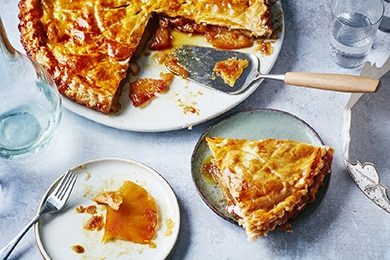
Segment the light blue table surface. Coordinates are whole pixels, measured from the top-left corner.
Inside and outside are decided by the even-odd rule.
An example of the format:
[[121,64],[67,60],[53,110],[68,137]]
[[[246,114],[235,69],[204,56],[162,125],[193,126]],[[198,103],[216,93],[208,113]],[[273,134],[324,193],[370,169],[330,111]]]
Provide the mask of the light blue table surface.
[[[86,160],[102,157],[118,157],[134,159],[143,162],[156,170],[167,179],[177,194],[181,210],[182,220],[178,243],[172,253],[172,259],[390,259],[390,215],[369,201],[348,176],[342,161],[341,132],[343,113],[349,95],[309,89],[286,87],[280,82],[267,81],[243,103],[228,113],[258,108],[273,108],[287,111],[296,115],[303,119],[316,129],[326,144],[336,149],[331,180],[328,191],[320,205],[310,217],[296,223],[292,233],[274,232],[253,242],[247,241],[245,233],[241,228],[223,220],[206,207],[198,195],[192,182],[190,170],[190,159],[195,143],[206,128],[219,120],[215,119],[191,129],[162,133],[137,133],[118,130],[98,124],[65,110],[58,130],[48,149],[33,159],[25,162],[0,160],[0,180],[4,186],[6,196],[0,199],[0,247],[6,244],[29,220],[35,212],[38,202],[48,186],[66,169]],[[289,71],[342,72],[358,74],[358,69],[351,70],[338,67],[331,59],[328,45],[330,21],[329,1],[314,0],[310,1],[283,0],[282,4],[285,12],[286,34],[282,50],[272,72],[281,73]],[[22,50],[17,29],[17,0],[0,0],[0,12],[12,43],[17,49]],[[14,253],[11,259],[41,259],[31,230],[21,242]],[[390,35],[379,32],[369,59],[382,64],[390,53]],[[388,79],[384,84],[390,87],[390,83]]]

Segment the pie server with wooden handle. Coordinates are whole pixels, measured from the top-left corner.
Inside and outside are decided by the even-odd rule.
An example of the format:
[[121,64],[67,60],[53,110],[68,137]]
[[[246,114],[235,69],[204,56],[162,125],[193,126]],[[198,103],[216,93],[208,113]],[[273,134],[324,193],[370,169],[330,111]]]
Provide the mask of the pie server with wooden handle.
[[[365,77],[342,74],[333,74],[300,72],[288,72],[283,75],[260,74],[260,61],[256,55],[233,51],[222,51],[212,48],[187,45],[182,45],[174,50],[174,55],[178,60],[179,64],[185,68],[188,72],[188,78],[205,86],[228,94],[235,95],[242,93],[251,87],[265,79],[271,79],[283,81],[287,84],[311,88],[344,92],[376,92],[379,86],[379,80]],[[233,87],[226,84],[221,77],[217,76],[213,71],[214,67],[217,62],[226,60],[230,58],[235,58],[240,60],[244,59],[248,61],[248,65],[237,80],[235,82]]]

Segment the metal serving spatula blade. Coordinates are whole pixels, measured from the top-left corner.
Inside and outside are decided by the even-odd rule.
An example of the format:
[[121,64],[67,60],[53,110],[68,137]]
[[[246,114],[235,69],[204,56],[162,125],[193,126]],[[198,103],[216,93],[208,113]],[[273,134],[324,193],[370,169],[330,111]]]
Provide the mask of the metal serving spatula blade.
[[[271,79],[284,81],[287,84],[312,88],[345,92],[376,92],[379,86],[379,80],[365,77],[342,74],[334,74],[299,72],[288,72],[283,75],[260,74],[260,61],[255,55],[234,51],[222,51],[212,48],[186,45],[182,45],[174,50],[174,54],[178,60],[179,64],[183,66],[188,72],[188,78],[204,86],[233,95],[240,94],[256,84],[258,85],[264,79]],[[229,59],[234,57],[238,59],[244,59],[248,61],[248,65],[232,87],[228,85],[212,71],[217,62]]]
[[[190,79],[210,88],[230,94],[237,94],[241,93],[247,89],[253,80],[259,73],[260,65],[259,60],[256,56],[234,51],[217,51],[212,48],[200,47],[196,46],[184,45],[174,50],[174,55],[177,57],[179,64],[183,66],[188,72]],[[233,57],[240,59],[248,60],[249,64],[240,77],[236,81],[233,87],[231,87],[225,83],[221,77],[217,77],[213,71],[216,62],[226,60]]]

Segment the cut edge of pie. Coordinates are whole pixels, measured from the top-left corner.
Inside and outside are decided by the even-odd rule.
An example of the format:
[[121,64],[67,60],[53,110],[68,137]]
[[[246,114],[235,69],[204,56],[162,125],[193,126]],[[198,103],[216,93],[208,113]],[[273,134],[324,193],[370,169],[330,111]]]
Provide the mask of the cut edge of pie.
[[218,171],[212,172],[212,176],[220,189],[227,204],[227,210],[238,218],[238,222],[245,230],[249,239],[253,240],[260,236],[265,236],[270,231],[277,227],[287,225],[288,221],[298,215],[307,204],[315,200],[318,190],[323,183],[325,177],[330,171],[334,150],[326,146],[316,147],[311,145],[289,140],[281,140],[269,139],[258,141],[222,138],[207,137],[206,141],[213,155],[213,163],[217,165]]
[[[120,108],[119,99],[123,82],[127,75],[130,60],[136,59],[138,50],[146,46],[148,40],[153,33],[153,27],[156,21],[153,17],[156,12],[171,17],[172,19],[181,18],[189,19],[199,26],[209,24],[218,30],[211,36],[216,41],[224,41],[226,35],[219,37],[219,27],[226,31],[241,31],[254,37],[270,37],[272,33],[271,15],[268,0],[233,2],[229,0],[214,2],[205,2],[199,1],[194,5],[177,1],[162,1],[90,0],[80,2],[28,0],[20,0],[19,5],[19,30],[21,34],[21,41],[28,55],[42,65],[52,77],[61,93],[80,104],[104,113],[117,112]],[[233,33],[232,37],[242,37]],[[226,14],[230,15],[228,20]]]

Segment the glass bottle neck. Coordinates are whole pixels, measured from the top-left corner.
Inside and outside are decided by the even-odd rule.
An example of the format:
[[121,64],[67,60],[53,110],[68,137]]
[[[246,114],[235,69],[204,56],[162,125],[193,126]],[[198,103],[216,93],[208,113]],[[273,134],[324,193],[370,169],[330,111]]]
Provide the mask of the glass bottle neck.
[[16,51],[15,50],[12,46],[8,39],[3,23],[1,17],[0,18],[0,50],[1,54],[4,54],[8,56],[15,54]]

